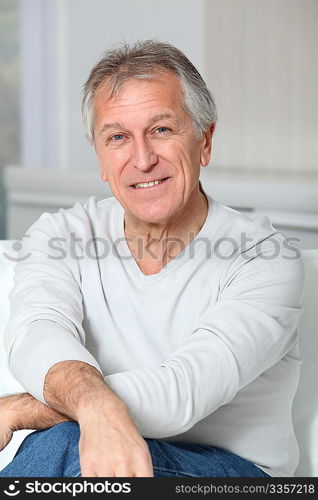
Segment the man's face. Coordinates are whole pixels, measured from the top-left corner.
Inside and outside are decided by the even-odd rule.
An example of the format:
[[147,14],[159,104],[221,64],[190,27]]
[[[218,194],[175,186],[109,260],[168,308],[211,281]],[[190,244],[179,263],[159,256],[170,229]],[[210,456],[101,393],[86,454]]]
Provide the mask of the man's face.
[[[191,118],[182,108],[183,98],[181,86],[176,76],[169,72],[163,72],[154,79],[130,80],[123,84],[116,96],[109,100],[106,89],[99,89],[95,96],[95,125],[94,132],[96,153],[99,159],[101,178],[109,182],[113,194],[129,215],[141,221],[152,223],[169,221],[172,217],[180,213],[199,193],[198,182],[201,164],[207,166],[210,156],[212,127],[199,141],[196,137]],[[148,186],[141,183],[160,181]]]

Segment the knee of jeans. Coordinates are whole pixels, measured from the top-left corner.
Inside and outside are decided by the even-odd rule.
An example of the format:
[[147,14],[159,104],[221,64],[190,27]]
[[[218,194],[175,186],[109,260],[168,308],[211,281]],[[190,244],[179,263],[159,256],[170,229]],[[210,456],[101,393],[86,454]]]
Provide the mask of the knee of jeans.
[[64,443],[68,446],[73,445],[77,445],[79,440],[80,432],[78,424],[75,422],[62,422],[64,423],[57,424],[50,428],[42,430],[35,431],[27,435],[21,444],[16,454],[17,455],[24,451],[27,447],[34,446],[38,446],[45,445],[45,447],[50,447],[57,443]]
[[70,444],[74,444],[78,442],[80,435],[79,425],[75,422],[64,422],[55,425],[52,427],[44,431],[40,431],[38,437],[42,436],[47,444],[50,440],[61,442],[66,442]]

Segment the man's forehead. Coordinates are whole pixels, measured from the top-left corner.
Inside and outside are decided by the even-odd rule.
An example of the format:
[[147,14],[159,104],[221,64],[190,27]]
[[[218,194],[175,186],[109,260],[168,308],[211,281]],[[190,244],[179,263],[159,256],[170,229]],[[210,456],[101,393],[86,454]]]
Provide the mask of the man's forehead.
[[[129,123],[130,119],[141,121],[147,127],[161,120],[170,121],[176,121],[180,118],[184,111],[183,102],[183,97],[179,90],[179,80],[172,74],[175,79],[173,86],[169,85],[170,82],[162,78],[146,79],[130,79],[123,85],[115,95],[111,95],[111,90],[105,87],[95,94],[94,105],[97,130],[96,131],[99,135],[112,128],[124,128],[124,123]],[[175,85],[176,81],[178,86]]]
[[146,84],[150,88],[154,88],[161,84],[166,87],[167,91],[174,89],[180,96],[184,94],[180,79],[172,71],[161,69],[163,70],[154,70],[153,72],[145,74],[128,77],[121,75],[117,75],[117,78],[113,77],[107,78],[100,83],[95,91],[94,100],[98,99],[102,99],[105,101],[115,100],[121,97],[129,87],[134,89],[140,85]]

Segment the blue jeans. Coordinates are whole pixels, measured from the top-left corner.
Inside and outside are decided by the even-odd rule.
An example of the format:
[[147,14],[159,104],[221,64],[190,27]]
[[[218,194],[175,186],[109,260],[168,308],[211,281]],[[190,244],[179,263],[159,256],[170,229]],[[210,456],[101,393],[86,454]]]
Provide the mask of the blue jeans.
[[[74,422],[64,422],[45,430],[33,432],[26,437],[19,448],[12,462],[5,467],[0,473],[0,477],[79,477],[81,474],[78,447],[80,432],[78,424]],[[270,477],[252,463],[237,455],[216,447],[205,445],[199,445],[181,442],[167,442],[156,439],[146,439],[152,458],[155,477]]]

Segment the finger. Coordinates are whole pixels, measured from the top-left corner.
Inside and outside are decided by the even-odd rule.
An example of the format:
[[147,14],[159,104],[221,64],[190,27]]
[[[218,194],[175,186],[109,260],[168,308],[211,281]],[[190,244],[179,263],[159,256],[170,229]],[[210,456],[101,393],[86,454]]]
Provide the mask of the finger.
[[134,466],[134,460],[132,456],[130,460],[127,456],[116,457],[118,458],[114,461],[115,478],[116,477],[134,477],[134,471],[136,466]]
[[85,460],[81,459],[80,462],[81,476],[84,477],[97,477],[97,471],[94,462],[89,460]]
[[10,432],[5,433],[0,439],[0,451],[1,451],[8,445],[11,440],[13,436],[13,432],[10,431]]
[[119,467],[116,469],[115,476],[116,477],[122,477],[120,478],[129,477],[135,477],[135,475],[133,469],[124,467]]
[[101,464],[96,464],[92,466],[84,466],[82,469],[82,477],[115,477],[114,469],[113,468],[109,466],[105,466],[104,464],[100,463]]

